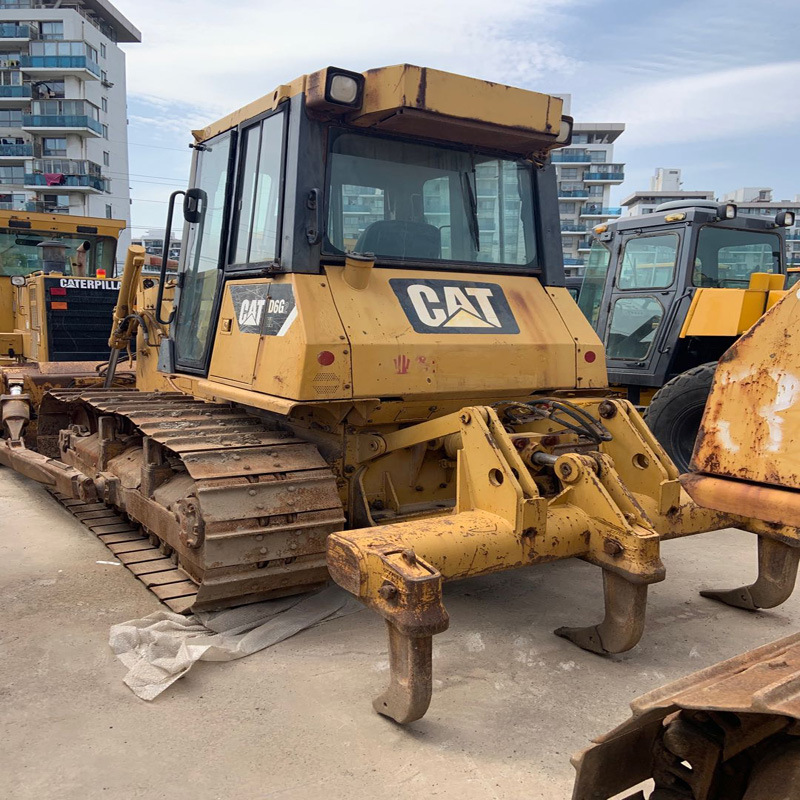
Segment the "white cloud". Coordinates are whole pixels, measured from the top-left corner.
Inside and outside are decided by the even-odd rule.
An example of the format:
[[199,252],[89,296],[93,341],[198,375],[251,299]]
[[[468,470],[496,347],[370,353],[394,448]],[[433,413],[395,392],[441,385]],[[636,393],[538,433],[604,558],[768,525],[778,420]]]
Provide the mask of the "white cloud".
[[584,110],[586,119],[621,120],[626,122],[624,141],[626,148],[727,139],[761,134],[765,147],[790,129],[795,133],[800,122],[800,105],[793,96],[794,89],[800,82],[800,61],[790,61],[695,74],[637,85],[625,90],[603,93],[597,104]]
[[360,70],[400,62],[418,63],[494,80],[532,87],[545,72],[566,74],[576,69],[576,63],[558,43],[552,31],[563,21],[562,12],[588,0],[409,0],[376,2],[372,0],[307,0],[302,4],[239,0],[222,4],[214,0],[117,0],[116,4],[143,32],[143,43],[127,46],[129,94],[169,100],[203,109],[207,122],[270,91],[275,85],[328,64]]

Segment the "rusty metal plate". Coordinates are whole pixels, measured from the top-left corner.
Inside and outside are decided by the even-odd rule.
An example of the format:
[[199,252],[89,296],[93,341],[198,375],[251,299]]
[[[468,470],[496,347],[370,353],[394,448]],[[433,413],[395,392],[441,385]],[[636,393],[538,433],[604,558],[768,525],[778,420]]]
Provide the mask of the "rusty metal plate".
[[143,540],[107,544],[110,551],[116,555],[139,553],[155,550],[160,553],[157,548],[153,548],[148,539],[141,539]]
[[306,470],[327,467],[326,462],[315,448],[305,443],[288,445],[282,443],[267,447],[239,448],[227,448],[218,452],[196,453],[185,453],[183,460],[188,472],[195,480],[221,478],[242,475],[257,475],[261,473],[288,472],[296,470]]
[[291,481],[273,481],[231,486],[218,486],[198,484],[196,492],[206,524],[234,519],[246,519],[336,508],[341,513],[341,500],[328,472],[316,471],[301,479],[297,478]]
[[173,569],[165,570],[153,573],[145,574],[139,576],[140,580],[148,587],[161,586],[166,584],[179,583],[190,580],[188,575],[182,570],[174,567]]
[[126,521],[121,521],[111,524],[100,524],[95,520],[90,520],[87,525],[92,532],[99,536],[102,534],[121,533],[137,533],[139,528]]
[[154,585],[150,587],[154,594],[162,600],[184,597],[194,597],[197,593],[197,584],[189,580],[185,580],[181,582],[158,585]]
[[[126,565],[150,561],[155,561],[163,558],[163,554],[158,548],[152,548],[154,549],[137,552],[119,554],[118,559],[122,563]],[[170,562],[172,567],[175,565]]]
[[128,543],[126,542],[147,541],[146,537],[142,536],[138,531],[134,531],[127,533],[117,533],[101,534],[97,536],[105,545]]
[[140,577],[154,574],[165,571],[170,571],[175,570],[176,566],[172,559],[165,557],[161,554],[161,558],[155,559],[145,562],[141,562],[126,564],[128,568],[135,576]]

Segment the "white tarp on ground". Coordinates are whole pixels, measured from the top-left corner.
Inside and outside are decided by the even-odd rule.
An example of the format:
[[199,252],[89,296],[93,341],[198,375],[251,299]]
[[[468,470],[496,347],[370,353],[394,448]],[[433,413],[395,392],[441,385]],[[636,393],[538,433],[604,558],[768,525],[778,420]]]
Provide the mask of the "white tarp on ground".
[[185,616],[167,611],[158,611],[146,617],[111,626],[109,643],[115,654],[128,669],[124,681],[140,699],[151,700],[188,672],[197,661],[228,661],[244,657],[275,644],[319,623],[361,610],[363,606],[348,593],[337,586],[330,586],[319,592],[267,601],[216,612],[197,612],[193,615]]

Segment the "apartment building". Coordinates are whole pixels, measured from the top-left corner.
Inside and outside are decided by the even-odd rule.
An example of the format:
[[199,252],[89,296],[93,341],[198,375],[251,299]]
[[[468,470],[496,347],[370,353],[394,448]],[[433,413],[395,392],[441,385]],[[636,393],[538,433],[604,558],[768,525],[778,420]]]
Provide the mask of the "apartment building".
[[736,204],[738,208],[738,215],[754,215],[774,218],[780,211],[793,211],[795,216],[795,225],[786,231],[787,265],[791,267],[800,267],[800,195],[796,195],[794,200],[773,200],[773,190],[769,187],[742,187],[723,195],[722,202],[731,202]]
[[628,216],[632,216],[651,213],[662,203],[683,200],[699,200],[714,201],[715,193],[710,190],[684,190],[680,169],[659,167],[650,179],[650,189],[633,192],[621,201],[621,206],[626,212]]
[[[552,162],[556,166],[561,224],[562,246],[566,275],[581,275],[585,259],[591,247],[591,229],[606,220],[620,216],[622,208],[611,205],[611,189],[624,181],[624,164],[614,160],[613,144],[625,129],[624,123],[589,123],[575,122],[571,146],[553,152]],[[571,96],[566,94],[561,96],[564,102],[564,113],[570,114]]]
[[[4,208],[122,219],[130,222],[130,202],[127,133],[125,53],[117,45],[142,41],[140,32],[107,0],[0,0],[0,207]],[[120,243],[127,246],[129,234]]]

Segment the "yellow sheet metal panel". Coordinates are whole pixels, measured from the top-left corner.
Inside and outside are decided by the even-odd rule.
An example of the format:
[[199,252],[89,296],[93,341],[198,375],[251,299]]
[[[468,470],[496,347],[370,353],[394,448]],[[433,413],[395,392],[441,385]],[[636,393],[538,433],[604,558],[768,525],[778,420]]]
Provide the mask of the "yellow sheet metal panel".
[[108,236],[118,240],[120,232],[126,228],[126,222],[122,220],[78,216],[59,214],[50,214],[5,210],[0,210],[0,228],[9,227],[9,221],[26,222],[30,223],[29,231],[43,231],[69,233],[76,233],[78,227],[92,227],[97,228],[97,236]]
[[[768,310],[778,302],[779,302],[786,293],[786,291],[782,289],[773,289],[768,292],[766,306],[766,310]],[[784,276],[779,276],[782,278]]]
[[[367,288],[356,291],[343,280],[341,267],[326,267],[333,297],[353,351],[354,396],[408,396],[434,394],[454,396],[502,396],[554,388],[574,388],[576,384],[575,340],[551,298],[535,277],[443,272],[417,272],[395,269],[373,269]],[[598,356],[602,351],[595,337],[583,333],[598,345]]]
[[607,372],[604,348],[597,334],[567,290],[561,287],[547,287],[547,293],[552,299],[557,311],[572,335],[575,345],[576,377],[576,388],[596,388],[608,386]]
[[800,367],[797,357],[800,346],[800,297],[796,291],[791,291],[729,349],[720,361],[695,448],[692,468],[696,471],[796,489],[800,489],[800,383]]
[[12,285],[8,276],[0,276],[0,333],[14,330],[14,315],[13,311],[14,303],[14,295],[17,290]]
[[[554,145],[561,124],[562,100],[552,96],[423,67],[403,64],[365,71],[364,103],[359,111],[345,115],[344,119],[350,124],[466,142],[492,146],[488,133],[492,129],[499,138],[494,147],[531,152]],[[289,98],[306,91],[311,82],[320,80],[321,71],[295,79],[206,127],[192,132],[196,141],[203,141],[273,109]],[[428,120],[437,118],[435,129],[414,114],[424,114]]]
[[698,336],[724,336],[735,337],[749,329],[758,319],[764,311],[767,298],[765,291],[725,288],[698,288],[695,293],[680,334],[681,337]]
[[331,296],[326,276],[293,274],[270,279],[228,282],[225,286],[220,321],[217,329],[209,378],[215,381],[250,387],[258,393],[297,400],[332,400],[352,397],[350,349]]
[[516,128],[540,134],[555,135],[559,132],[562,110],[561,98],[424,67],[402,64],[367,71],[363,106],[360,113],[349,118],[351,124],[362,126],[375,124],[380,118],[402,109],[413,109],[473,122],[482,122],[501,127]]

